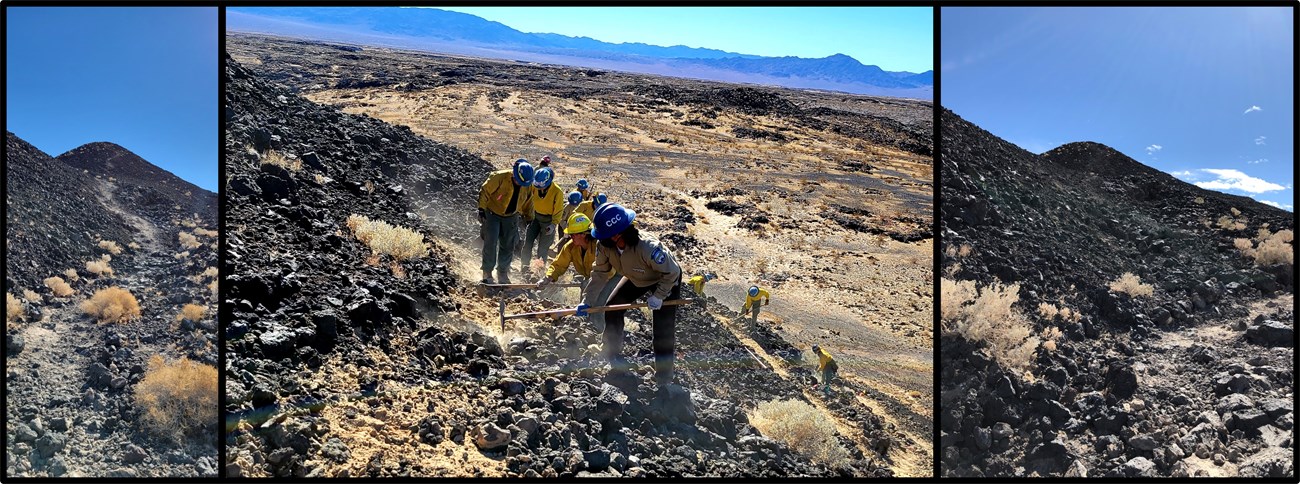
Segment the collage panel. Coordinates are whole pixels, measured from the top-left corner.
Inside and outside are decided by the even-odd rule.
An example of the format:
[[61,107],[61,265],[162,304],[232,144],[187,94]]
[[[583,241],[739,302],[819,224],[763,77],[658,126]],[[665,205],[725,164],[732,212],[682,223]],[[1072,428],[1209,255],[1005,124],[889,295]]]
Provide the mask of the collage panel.
[[214,7],[159,8],[21,7],[5,6],[6,95],[5,196],[6,209],[5,474],[7,478],[92,477],[218,477],[217,267],[218,187],[217,109],[218,9]]
[[933,8],[311,8],[229,7],[222,60],[225,197],[223,288],[225,475],[229,477],[848,477],[933,476]]
[[1295,479],[1294,188],[1294,7],[1179,8],[941,8],[941,213],[940,468],[942,477],[1214,477]]

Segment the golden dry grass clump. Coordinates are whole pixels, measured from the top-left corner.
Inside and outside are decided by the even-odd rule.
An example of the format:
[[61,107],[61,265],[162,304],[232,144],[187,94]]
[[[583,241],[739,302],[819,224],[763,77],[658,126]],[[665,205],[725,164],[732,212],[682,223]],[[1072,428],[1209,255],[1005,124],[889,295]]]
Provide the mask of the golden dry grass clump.
[[121,253],[122,249],[115,241],[107,240],[102,240],[98,242],[98,247],[104,249],[110,253],[110,254],[117,255]]
[[422,234],[402,227],[394,226],[382,221],[373,221],[364,216],[353,214],[348,217],[346,224],[356,238],[370,248],[374,254],[388,255],[399,261],[428,255],[429,249]]
[[183,306],[176,318],[177,321],[186,320],[193,322],[197,322],[202,320],[206,313],[206,308],[201,305],[191,303]]
[[786,443],[791,449],[804,455],[815,462],[834,468],[846,463],[850,457],[848,453],[838,442],[835,437],[836,431],[834,424],[827,417],[807,402],[793,399],[789,400],[774,400],[761,403],[749,414],[750,423],[765,436]]
[[198,248],[201,244],[194,235],[183,231],[178,233],[178,237],[180,244],[183,248],[190,249]]
[[137,406],[143,410],[146,426],[159,435],[177,440],[212,423],[216,419],[218,406],[217,393],[218,380],[216,368],[183,358],[173,362],[167,362],[158,354],[150,358],[145,376],[135,387],[135,401]]
[[199,227],[194,229],[193,232],[195,235],[199,235],[207,237],[215,237],[219,234],[216,230],[211,230]]
[[24,311],[24,306],[22,302],[11,293],[6,292],[6,324],[20,319]]
[[111,277],[115,274],[109,263],[112,257],[105,253],[100,260],[94,260],[86,262],[85,267],[88,272],[101,276],[107,275]]
[[75,292],[66,281],[58,276],[53,276],[48,278],[44,279],[44,283],[52,292],[57,297],[66,297],[71,295]]
[[1112,292],[1128,294],[1133,297],[1152,297],[1154,290],[1152,285],[1142,283],[1137,275],[1127,272],[1109,284],[1109,288]]
[[300,158],[288,156],[273,150],[268,150],[262,158],[262,163],[266,164],[270,164],[282,167],[290,171],[296,172],[301,170],[303,164]]
[[101,322],[125,322],[140,316],[141,310],[136,298],[127,290],[115,286],[99,290],[89,299],[82,303],[82,308],[84,312],[95,317]]
[[38,304],[43,302],[43,299],[40,294],[30,289],[23,289],[23,299],[30,303]]
[[941,323],[944,331],[957,334],[973,343],[983,343],[989,356],[1006,368],[1019,371],[1028,376],[1033,358],[1041,340],[1033,334],[1032,324],[1024,314],[1014,308],[1013,304],[1019,300],[1019,283],[1006,286],[996,282],[981,289],[976,287],[975,281],[959,281],[943,278],[941,282]]
[[75,281],[79,280],[79,276],[75,269],[69,268],[63,272],[64,276],[66,277],[68,281]]
[[1255,239],[1259,244],[1253,244],[1251,239],[1241,238],[1234,239],[1234,245],[1245,257],[1253,259],[1256,265],[1263,266],[1278,264],[1293,264],[1294,256],[1293,245],[1293,232],[1289,230],[1282,230],[1272,234],[1265,228],[1261,228]]

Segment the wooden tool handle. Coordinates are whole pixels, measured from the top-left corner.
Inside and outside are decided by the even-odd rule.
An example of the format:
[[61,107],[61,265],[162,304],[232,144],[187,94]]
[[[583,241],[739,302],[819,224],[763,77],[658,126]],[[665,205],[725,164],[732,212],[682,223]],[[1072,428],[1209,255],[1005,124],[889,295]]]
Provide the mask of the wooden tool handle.
[[[537,284],[481,284],[485,287],[496,288],[538,288]],[[543,287],[581,287],[581,284],[575,283],[552,283]]]
[[[571,309],[565,309],[507,315],[502,318],[506,319],[527,318],[538,318],[550,316],[561,316],[575,314],[577,309],[569,308]],[[587,313],[599,313],[624,310],[647,307],[648,303],[631,303],[616,305],[591,307],[587,309]],[[686,304],[692,302],[694,299],[683,299],[671,300],[662,302],[664,306],[670,306]]]

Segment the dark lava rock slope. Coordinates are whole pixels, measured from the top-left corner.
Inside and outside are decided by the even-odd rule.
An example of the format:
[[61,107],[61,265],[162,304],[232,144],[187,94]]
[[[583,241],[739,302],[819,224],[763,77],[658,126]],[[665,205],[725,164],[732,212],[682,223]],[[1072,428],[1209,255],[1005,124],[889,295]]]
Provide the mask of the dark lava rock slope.
[[[1028,315],[1034,334],[1060,330],[1054,346],[1040,346],[1026,377],[1001,367],[985,345],[945,332],[941,342],[941,467],[944,476],[1293,476],[1294,316],[1294,267],[1290,263],[1258,266],[1234,249],[1233,238],[1252,238],[1265,222],[1271,231],[1293,230],[1293,214],[1245,198],[1202,189],[1144,165],[1100,143],[1071,143],[1036,156],[944,110],[942,114],[942,232],[948,254],[941,263],[947,279],[1021,284],[1016,309]],[[1124,272],[1134,273],[1155,290],[1151,297],[1133,297],[1107,289]],[[1079,318],[1050,318],[1038,311],[1040,302],[1073,310]],[[1222,217],[1243,222],[1244,228],[1219,226]]]
[[214,214],[217,210],[217,194],[207,191],[155,166],[131,152],[115,144],[106,142],[97,142],[84,145],[58,156],[59,160],[75,168],[86,170],[90,173],[123,180],[132,193],[122,195],[134,205],[145,208],[153,213],[175,211],[175,206],[180,206],[182,211],[203,214]]

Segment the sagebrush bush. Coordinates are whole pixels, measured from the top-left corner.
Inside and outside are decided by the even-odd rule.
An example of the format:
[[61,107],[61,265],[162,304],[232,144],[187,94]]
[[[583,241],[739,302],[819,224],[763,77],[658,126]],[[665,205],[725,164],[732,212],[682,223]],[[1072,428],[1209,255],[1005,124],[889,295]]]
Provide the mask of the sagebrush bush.
[[63,279],[57,276],[54,276],[44,279],[44,283],[52,292],[57,297],[66,297],[72,295],[74,291]]
[[1253,255],[1256,264],[1261,266],[1277,264],[1293,264],[1294,254],[1292,245],[1293,237],[1293,232],[1290,230],[1281,230],[1267,237],[1256,247]]
[[265,164],[270,164],[282,167],[290,171],[296,172],[301,170],[302,166],[302,160],[296,157],[288,156],[273,150],[268,150],[263,156],[261,161]]
[[835,437],[836,429],[833,423],[823,414],[806,401],[792,400],[774,400],[761,403],[749,413],[750,423],[764,436],[783,442],[790,448],[814,461],[835,469],[849,460],[849,454],[839,443]]
[[215,230],[211,230],[199,227],[201,228],[195,228],[192,232],[196,235],[201,235],[207,237],[216,237],[219,233]]
[[[85,267],[88,272],[95,274],[98,276],[102,276],[106,275],[111,277],[115,274],[109,263],[109,259],[102,259],[98,260],[94,260],[86,262]],[[104,257],[108,257],[106,253]]]
[[30,303],[42,303],[43,299],[40,294],[36,292],[29,289],[23,289],[23,299]]
[[945,278],[941,280],[941,320],[944,330],[956,334],[973,343],[983,343],[988,355],[1005,368],[1021,372],[1024,376],[1028,376],[1033,357],[1040,341],[1033,333],[1032,325],[1024,314],[1012,307],[1018,300],[1019,283],[1007,286],[997,283],[978,289],[974,281],[956,281]]
[[6,324],[20,319],[24,311],[24,306],[22,302],[11,293],[6,292]]
[[186,320],[193,322],[197,322],[202,320],[206,313],[206,308],[200,305],[191,303],[183,306],[176,318],[177,321]]
[[182,231],[178,233],[178,239],[182,247],[186,249],[197,249],[201,244],[195,236],[187,232]]
[[1152,297],[1154,290],[1152,285],[1142,283],[1139,277],[1132,273],[1126,272],[1109,284],[1109,288],[1112,292],[1128,294],[1133,297]]
[[69,268],[62,273],[66,276],[68,281],[75,281],[79,280],[79,276],[75,269]]
[[388,255],[399,261],[424,256],[428,254],[429,249],[420,233],[401,227],[394,226],[382,221],[373,221],[364,216],[352,214],[348,217],[346,224],[356,238],[370,248],[374,254]]
[[135,403],[142,411],[146,426],[158,435],[178,441],[186,435],[194,433],[211,424],[216,418],[219,404],[217,398],[218,377],[215,367],[195,362],[183,357],[179,361],[167,362],[158,354],[150,358],[145,376],[135,387]]
[[81,306],[84,312],[95,317],[101,322],[125,322],[140,316],[141,312],[137,299],[127,290],[115,286],[99,290],[89,299],[83,302]]
[[109,240],[102,240],[98,242],[98,247],[104,249],[110,253],[110,254],[117,255],[121,253],[122,249],[115,241]]

